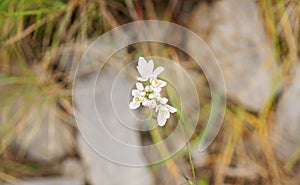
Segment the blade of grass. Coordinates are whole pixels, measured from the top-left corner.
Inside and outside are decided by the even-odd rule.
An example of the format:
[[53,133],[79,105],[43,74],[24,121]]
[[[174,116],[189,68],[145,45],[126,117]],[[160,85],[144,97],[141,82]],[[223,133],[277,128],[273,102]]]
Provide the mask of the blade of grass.
[[1,48],[4,48],[20,40],[26,36],[30,34],[35,30],[37,26],[39,27],[45,24],[50,22],[62,14],[65,10],[65,8],[62,8],[62,9],[57,12],[56,12],[45,17],[46,18],[41,19],[38,25],[35,23],[30,26],[23,31],[8,39],[1,45]]

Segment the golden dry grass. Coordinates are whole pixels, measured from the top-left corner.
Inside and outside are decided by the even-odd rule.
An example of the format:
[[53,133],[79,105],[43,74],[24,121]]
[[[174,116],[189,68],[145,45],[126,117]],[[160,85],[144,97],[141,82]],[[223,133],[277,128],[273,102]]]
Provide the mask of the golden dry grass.
[[[50,127],[59,119],[75,127],[72,114],[71,93],[72,78],[74,74],[74,70],[87,43],[110,29],[131,21],[146,19],[160,19],[184,24],[181,20],[181,9],[184,5],[183,1],[165,1],[150,0],[145,2],[134,0],[115,1],[79,0],[57,1],[39,0],[1,0],[0,5],[0,22],[2,26],[0,32],[0,116],[0,177],[2,181],[13,182],[25,176],[31,176],[52,174],[51,165],[46,166],[33,164],[23,159],[27,146],[34,137],[34,131],[40,127],[41,112],[47,112],[50,116],[48,123]],[[274,90],[270,97],[268,102],[260,112],[253,113],[234,103],[229,100],[222,130],[213,144],[209,149],[210,153],[206,164],[200,167],[194,165],[190,157],[190,146],[185,150],[157,167],[152,168],[154,172],[163,166],[170,172],[165,178],[181,179],[181,169],[183,169],[195,184],[201,185],[212,184],[218,185],[225,184],[285,184],[289,185],[298,184],[300,180],[299,165],[300,147],[294,148],[295,152],[287,162],[283,162],[278,159],[270,142],[270,134],[274,125],[274,108],[276,104],[276,91]],[[293,68],[298,61],[299,50],[300,16],[300,3],[296,0],[259,0],[257,2],[264,25],[275,51],[274,61],[281,65],[283,86],[289,86],[293,73]],[[198,141],[201,133],[201,127],[205,122],[205,116],[210,112],[210,97],[205,93],[200,98],[202,104],[200,126],[190,142],[191,146]],[[32,127],[32,133],[28,133],[25,144],[20,147],[17,152],[12,152],[9,147],[18,134],[22,132],[28,126]],[[166,48],[162,55],[168,56],[176,61],[181,60],[175,48]],[[153,143],[159,142],[164,134],[156,131],[151,133]],[[71,54],[68,63],[60,53],[62,48],[69,48]],[[168,156],[168,148],[159,148],[162,156]],[[156,51],[155,49],[143,48],[145,54]],[[184,64],[188,68],[193,68],[191,61]],[[195,6],[200,3],[193,1],[186,1]],[[71,136],[67,136],[66,140],[72,140]],[[275,80],[274,89],[278,85]],[[207,90],[208,87],[199,87]],[[187,179],[187,184],[192,182]],[[201,76],[200,71],[197,77]]]

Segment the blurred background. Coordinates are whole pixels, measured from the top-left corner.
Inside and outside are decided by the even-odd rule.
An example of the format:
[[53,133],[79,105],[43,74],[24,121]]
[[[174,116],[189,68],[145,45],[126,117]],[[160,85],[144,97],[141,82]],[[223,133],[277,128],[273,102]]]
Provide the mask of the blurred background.
[[[300,0],[145,0],[0,0],[0,184],[61,185],[107,185],[124,184],[167,185],[171,184],[208,185],[277,185],[281,184],[292,185],[300,184],[300,65],[299,61],[300,11]],[[162,163],[145,167],[135,168],[117,165],[98,156],[85,142],[78,130],[73,114],[72,88],[76,68],[85,49],[102,34],[120,25],[134,21],[153,19],[173,22],[191,30],[201,37],[211,48],[218,60],[225,79],[227,91],[227,102],[223,125],[217,137],[205,152],[198,152],[199,141],[210,113],[212,100],[207,79],[201,70],[187,54],[172,46],[155,43],[142,43],[130,46],[119,51],[114,58],[121,60],[133,60],[142,55],[154,55],[168,58],[183,67],[188,73],[196,85],[201,107],[197,127],[190,141],[179,153]],[[149,144],[159,142],[169,134],[176,124],[176,118],[172,118],[166,128],[159,128],[154,132],[141,132],[133,136],[137,143]],[[158,154],[168,154],[168,145],[155,151],[143,151],[133,155],[147,161]],[[189,42],[175,32],[171,37],[179,43]],[[116,70],[121,70],[117,62],[112,62],[111,66]],[[196,106],[195,102],[191,102],[191,111]],[[178,85],[185,85],[184,81],[178,80]],[[203,59],[208,56],[203,52]]]

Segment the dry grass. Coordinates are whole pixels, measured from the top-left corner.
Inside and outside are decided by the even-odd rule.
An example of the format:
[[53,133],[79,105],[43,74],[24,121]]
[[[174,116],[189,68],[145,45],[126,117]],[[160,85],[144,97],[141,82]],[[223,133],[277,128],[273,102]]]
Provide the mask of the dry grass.
[[[57,120],[63,120],[64,126],[74,126],[74,121],[72,116],[71,87],[74,70],[87,43],[108,30],[121,24],[136,20],[149,19],[161,19],[185,24],[189,16],[181,14],[182,7],[198,4],[193,1],[172,1],[166,2],[151,0],[145,2],[134,0],[115,1],[95,0],[58,0],[54,1],[42,0],[1,0],[0,5],[0,22],[2,26],[0,33],[0,116],[0,180],[12,182],[25,176],[52,174],[51,165],[32,167],[32,163],[24,159],[27,148],[35,137],[35,134],[40,127],[45,125],[52,129]],[[155,174],[161,167],[170,172],[164,178],[173,178],[182,180],[181,168],[187,173],[186,183],[202,185],[211,184],[234,184],[238,185],[247,184],[299,184],[299,160],[300,146],[295,149],[295,154],[286,162],[280,161],[276,156],[270,142],[270,132],[274,125],[273,115],[276,104],[276,89],[279,81],[274,80],[274,90],[270,97],[268,102],[260,112],[254,113],[246,110],[230,101],[227,106],[225,120],[222,130],[217,139],[209,149],[208,161],[202,166],[194,166],[193,162],[190,157],[190,147],[165,163],[152,168]],[[274,61],[280,65],[282,70],[282,80],[284,87],[289,85],[295,64],[299,61],[300,3],[296,0],[290,0],[264,1],[257,1],[261,15],[275,51]],[[202,128],[210,109],[210,97],[206,92],[199,97],[202,103],[201,116],[199,123],[199,128],[190,142],[193,147],[199,140]],[[10,147],[16,138],[23,133],[28,127],[33,128],[27,132],[22,145],[16,150],[12,151]],[[167,48],[161,55],[168,56],[176,61],[182,60],[175,48]],[[164,134],[160,132],[151,133],[153,142],[159,142]],[[168,148],[160,148],[161,155],[168,155]],[[155,53],[155,49],[144,48],[144,53]],[[193,62],[187,62],[183,64],[187,68],[193,68]],[[49,119],[41,124],[40,120],[44,119],[43,114],[49,115]],[[73,138],[67,135],[65,139],[71,145]],[[199,88],[207,90],[208,86],[204,83]],[[196,73],[197,78],[204,78],[200,72]]]

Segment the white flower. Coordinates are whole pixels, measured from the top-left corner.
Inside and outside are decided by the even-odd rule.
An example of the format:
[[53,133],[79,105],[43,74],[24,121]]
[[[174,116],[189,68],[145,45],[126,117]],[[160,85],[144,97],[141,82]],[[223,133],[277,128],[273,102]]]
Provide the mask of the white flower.
[[145,90],[147,98],[152,99],[159,97],[160,97],[160,94],[161,88],[157,87],[156,88],[148,85],[148,86],[145,87]]
[[157,107],[157,104],[155,100],[154,99],[150,100],[145,99],[142,103],[143,106],[148,107],[152,109]]
[[156,79],[151,79],[150,82],[151,82],[151,86],[155,88],[161,88],[167,85],[168,84],[164,81]]
[[156,93],[160,93],[161,89],[162,88],[153,87],[152,85],[148,85],[145,87],[145,91],[147,92]]
[[156,107],[156,112],[158,111],[157,121],[159,126],[164,126],[168,118],[169,119],[170,117],[170,113],[174,113],[177,112],[177,109],[171,106],[166,104],[168,101],[168,99],[166,98],[163,98],[159,99],[159,100],[161,104]]
[[139,105],[144,101],[144,97],[140,96],[134,96],[132,102],[131,101],[129,105],[130,109],[136,109],[141,106]]
[[158,112],[157,121],[159,126],[165,126],[166,122],[170,117],[170,113],[176,113],[177,109],[167,104],[168,100],[167,98],[162,98],[160,94],[163,87],[167,85],[165,81],[157,79],[157,76],[165,69],[159,65],[153,72],[154,64],[152,60],[147,61],[142,57],[140,57],[137,68],[139,73],[142,77],[137,77],[138,82],[136,84],[136,89],[132,90],[132,94],[133,98],[129,105],[130,109],[136,109],[141,106],[147,107],[151,109],[155,108],[155,112]]
[[142,83],[138,82],[137,81],[136,86],[137,89],[132,90],[132,96],[140,96],[144,97],[146,93],[145,90],[145,89]]
[[161,80],[155,79],[150,79],[151,86],[154,91],[158,93],[162,90],[160,89],[168,84],[167,83]]
[[137,84],[136,82],[136,88],[138,89],[132,90],[132,94],[133,98],[129,105],[130,109],[136,109],[141,106],[140,105],[145,99],[144,97],[146,94],[144,90],[144,88],[143,84],[138,82]]
[[154,65],[153,60],[149,60],[148,64],[147,62],[143,57],[139,57],[138,65],[137,67],[138,71],[141,76],[142,77],[137,77],[137,80],[140,81],[144,82],[150,79],[151,78],[156,79],[159,74],[164,70],[164,68],[160,66],[158,67],[154,70]]

